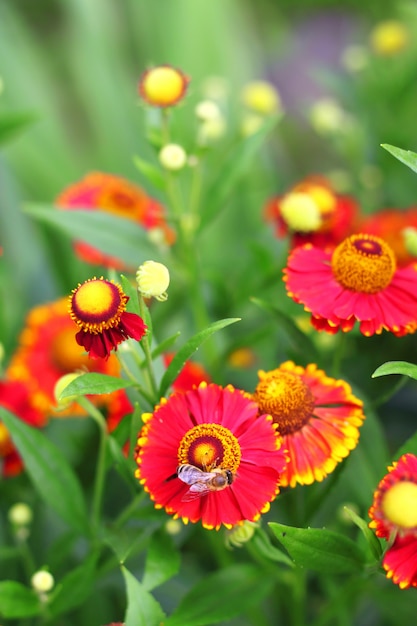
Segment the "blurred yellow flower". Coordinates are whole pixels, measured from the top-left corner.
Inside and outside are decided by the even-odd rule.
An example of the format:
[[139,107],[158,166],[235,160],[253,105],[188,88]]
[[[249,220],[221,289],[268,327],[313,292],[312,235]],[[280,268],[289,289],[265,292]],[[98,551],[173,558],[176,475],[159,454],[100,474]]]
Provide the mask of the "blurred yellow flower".
[[386,20],[378,23],[373,29],[370,34],[370,45],[375,54],[382,56],[394,56],[403,50],[407,45],[409,41],[409,33],[406,27],[400,21],[394,20]]
[[279,112],[282,108],[280,96],[274,85],[266,81],[253,81],[244,86],[241,96],[243,104],[250,109],[262,115],[267,115]]

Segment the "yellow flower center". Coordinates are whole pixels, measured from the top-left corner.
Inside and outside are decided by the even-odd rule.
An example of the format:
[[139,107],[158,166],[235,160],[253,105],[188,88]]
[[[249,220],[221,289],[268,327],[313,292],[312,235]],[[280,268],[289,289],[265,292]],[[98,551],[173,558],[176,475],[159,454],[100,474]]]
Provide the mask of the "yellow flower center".
[[190,464],[199,468],[205,471],[209,471],[215,467],[220,467],[224,469],[229,469],[232,473],[236,472],[240,464],[241,456],[241,450],[238,440],[230,430],[218,424],[204,423],[194,427],[186,433],[180,443],[178,451],[178,464]]
[[71,317],[79,327],[86,331],[97,334],[103,332],[103,330],[117,326],[119,324],[120,318],[125,309],[128,298],[124,293],[121,287],[115,283],[102,278],[98,279],[94,278],[87,281],[83,284],[74,289],[70,297],[70,306],[69,310]]
[[144,96],[150,104],[165,106],[175,103],[182,95],[187,84],[187,80],[182,73],[174,68],[167,66],[161,66],[149,70],[145,75],[142,82],[142,91]]
[[302,192],[292,192],[284,196],[280,204],[280,211],[283,218],[290,229],[299,232],[313,232],[318,230],[321,225],[321,219],[319,207],[313,198],[308,193]]
[[77,343],[74,336],[74,332],[72,328],[68,328],[58,333],[51,345],[51,359],[55,366],[62,372],[72,372],[87,366],[91,361],[86,354],[84,354],[83,349]]
[[417,484],[407,481],[402,481],[395,484],[387,490],[382,499],[381,506],[384,514],[388,520],[399,527],[406,529],[417,527]]
[[315,405],[315,399],[308,385],[297,374],[276,369],[269,372],[259,371],[260,380],[253,395],[253,399],[258,403],[259,413],[271,415],[278,426],[278,432],[282,435],[290,434],[301,429],[311,416]]
[[358,234],[345,239],[335,250],[332,256],[331,265],[334,277],[342,286],[353,291],[365,293],[376,293],[386,288],[390,283],[396,269],[396,261],[394,253],[388,244],[378,237],[366,234]]

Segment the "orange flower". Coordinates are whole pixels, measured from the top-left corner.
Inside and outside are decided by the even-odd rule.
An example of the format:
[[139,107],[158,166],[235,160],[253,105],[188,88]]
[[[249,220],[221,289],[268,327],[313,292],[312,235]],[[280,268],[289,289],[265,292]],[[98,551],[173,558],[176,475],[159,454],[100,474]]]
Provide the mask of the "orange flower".
[[408,228],[412,228],[417,229],[417,207],[412,207],[406,210],[394,209],[388,209],[382,210],[364,218],[360,224],[360,231],[366,233],[372,234],[382,238],[387,242],[395,253],[398,266],[403,267],[411,263],[416,261],[416,255],[411,255],[407,245],[406,232]]
[[[28,314],[24,327],[18,339],[18,346],[10,361],[7,371],[7,376],[10,380],[21,381],[30,391],[29,401],[31,406],[45,415],[61,417],[86,414],[76,402],[58,413],[54,413],[56,408],[55,404],[54,389],[58,380],[66,374],[78,371],[88,371],[104,373],[114,377],[120,375],[120,365],[115,355],[111,355],[107,360],[89,358],[77,343],[74,336],[74,325],[68,313],[68,298],[64,297],[52,302],[34,307]],[[105,407],[109,423],[117,422],[132,409],[124,390],[89,398],[95,403]]]
[[289,455],[287,467],[280,479],[281,485],[293,487],[297,484],[310,484],[315,481],[321,481],[356,447],[359,437],[359,429],[364,419],[361,401],[353,395],[350,387],[346,382],[330,378],[314,364],[310,364],[305,368],[296,365],[288,360],[273,371],[259,371],[259,382],[252,397],[258,405],[260,414],[270,413],[283,440],[282,445]]
[[[77,209],[96,210],[101,210],[135,222],[167,244],[172,244],[175,239],[174,233],[166,222],[163,207],[155,200],[147,195],[143,189],[121,177],[99,172],[94,172],[87,175],[80,181],[66,188],[56,199],[56,203],[59,208],[67,210]],[[76,242],[74,246],[78,256],[84,261],[118,269],[125,269],[126,265],[121,261],[97,250],[88,244],[81,242]]]
[[285,195],[273,198],[268,202],[263,213],[266,220],[275,224],[277,237],[290,236],[291,248],[308,243],[321,247],[328,245],[336,245],[348,235],[354,232],[358,214],[358,206],[352,198],[336,194],[329,182],[323,176],[310,176],[290,189]]

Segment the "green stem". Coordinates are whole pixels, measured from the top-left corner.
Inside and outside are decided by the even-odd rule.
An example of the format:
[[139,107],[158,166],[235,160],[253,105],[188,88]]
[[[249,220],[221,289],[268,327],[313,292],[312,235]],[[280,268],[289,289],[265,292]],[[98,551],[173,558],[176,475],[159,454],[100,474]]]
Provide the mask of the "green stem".
[[[153,404],[156,404],[159,400],[159,396],[158,385],[157,385],[153,368],[153,364],[149,340],[149,338],[146,333],[141,342],[141,346],[143,350],[145,356],[146,368],[145,370],[149,386],[154,399]],[[138,291],[138,296],[140,312],[142,319],[146,319],[146,312],[147,314],[146,305],[143,297]]]
[[116,529],[122,527],[129,519],[134,512],[135,512],[146,496],[146,492],[142,491],[135,496],[131,501],[119,515],[114,522],[113,527]]
[[96,422],[99,428],[99,445],[97,458],[96,471],[91,511],[91,523],[94,530],[98,530],[100,520],[104,488],[106,469],[106,462],[107,440],[108,435],[106,421],[101,412],[85,397],[81,397],[76,400]]
[[305,610],[306,598],[306,572],[300,568],[296,568],[292,570],[293,578],[293,584],[291,588],[292,592],[292,626],[305,626],[306,620]]
[[339,378],[341,369],[341,364],[343,359],[346,347],[346,340],[345,333],[339,331],[338,342],[334,351],[333,357],[332,374],[334,378]]

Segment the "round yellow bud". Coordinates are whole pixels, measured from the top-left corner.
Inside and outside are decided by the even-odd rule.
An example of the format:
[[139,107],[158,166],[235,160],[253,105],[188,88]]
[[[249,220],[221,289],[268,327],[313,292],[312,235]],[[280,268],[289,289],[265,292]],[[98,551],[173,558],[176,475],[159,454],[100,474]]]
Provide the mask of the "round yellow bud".
[[370,35],[370,43],[371,47],[376,54],[382,56],[392,56],[402,51],[408,43],[409,39],[409,33],[406,27],[400,22],[396,20],[387,20],[381,22],[375,26]]
[[404,239],[404,244],[406,248],[407,252],[413,256],[417,256],[417,229],[413,227],[408,227],[403,229],[401,233]]
[[143,263],[138,269],[136,273],[136,279],[138,290],[144,297],[148,298],[153,297],[159,301],[163,301],[167,300],[168,296],[166,292],[170,282],[170,277],[169,272],[166,266],[160,263],[150,260]]
[[9,509],[8,514],[8,518],[10,523],[16,527],[29,525],[32,521],[33,517],[33,512],[31,508],[27,504],[23,503],[16,503]]
[[64,410],[77,399],[78,395],[72,395],[61,399],[61,394],[67,386],[82,374],[79,372],[74,372],[63,375],[56,383],[54,387],[54,397],[57,405],[55,410]]
[[402,481],[395,484],[387,490],[382,499],[381,506],[383,512],[387,519],[394,524],[403,529],[408,529],[417,527],[417,484],[407,481]]
[[208,143],[211,141],[215,141],[221,138],[225,133],[226,128],[226,124],[223,116],[219,115],[219,117],[203,121],[199,129],[199,135],[198,139],[199,143],[203,145]]
[[39,570],[32,576],[31,580],[31,584],[34,590],[38,593],[43,594],[49,592],[53,588],[54,584],[54,579],[52,575],[47,571],[43,570]]
[[179,520],[169,519],[165,524],[165,528],[167,533],[172,536],[178,535],[181,531],[183,527],[183,523]]
[[180,145],[176,144],[166,144],[161,150],[159,154],[159,160],[161,164],[165,169],[173,171],[177,171],[183,168],[187,161],[187,156],[185,151]]
[[272,114],[278,112],[281,108],[281,100],[277,89],[270,83],[266,81],[256,81],[248,83],[243,89],[241,95],[243,104],[250,109],[262,115]]
[[230,548],[235,547],[239,548],[251,540],[257,528],[259,528],[259,523],[245,520],[242,524],[238,524],[231,529],[227,531],[225,542],[226,542],[226,546]]
[[284,196],[280,204],[280,211],[283,219],[291,230],[299,232],[313,232],[318,230],[321,225],[321,215],[320,210],[317,204],[309,194],[301,192],[292,192]]
[[345,112],[335,100],[330,98],[324,98],[315,102],[313,106],[311,107],[309,116],[311,124],[315,131],[321,134],[327,134],[342,130],[347,119],[347,116]]
[[163,65],[147,70],[142,76],[139,83],[139,93],[146,102],[154,106],[161,107],[168,107],[174,105],[185,96],[189,80],[181,71],[168,65]]

